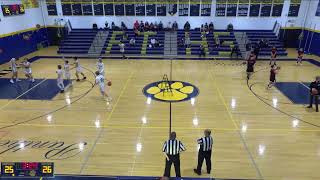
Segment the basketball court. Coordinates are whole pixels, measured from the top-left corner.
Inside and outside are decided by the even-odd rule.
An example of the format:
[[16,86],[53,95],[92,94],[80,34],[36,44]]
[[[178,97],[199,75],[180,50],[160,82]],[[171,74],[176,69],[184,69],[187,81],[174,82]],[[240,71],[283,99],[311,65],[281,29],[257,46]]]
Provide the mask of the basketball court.
[[[302,98],[301,93],[309,92],[305,83],[309,83],[319,71],[319,66],[306,60],[302,66],[296,66],[294,61],[286,60],[277,62],[282,68],[277,78],[278,83],[291,83],[291,100],[281,88],[266,89],[269,75],[268,61],[258,61],[252,79],[246,81],[245,68],[241,61],[216,59],[206,60],[160,60],[144,59],[136,60],[104,59],[107,79],[112,80],[111,93],[113,100],[110,104],[102,100],[98,87],[94,87],[96,59],[81,58],[80,62],[85,69],[87,80],[79,82],[73,82],[73,86],[68,88],[64,94],[59,94],[51,81],[56,78],[55,70],[57,65],[63,63],[62,58],[41,58],[41,54],[46,56],[50,49],[44,49],[30,56],[40,56],[33,61],[33,70],[36,82],[30,86],[24,80],[7,89],[9,76],[5,75],[0,79],[1,87],[9,98],[1,97],[0,104],[1,125],[0,130],[1,161],[8,162],[32,161],[36,162],[51,161],[55,163],[55,174],[119,176],[161,176],[164,168],[164,157],[161,150],[163,142],[167,139],[170,126],[170,103],[149,98],[142,92],[146,86],[162,80],[164,74],[176,81],[183,82],[182,86],[193,86],[198,92],[185,101],[171,102],[171,130],[177,132],[178,139],[184,143],[187,149],[181,156],[181,170],[184,177],[199,177],[191,170],[197,165],[197,138],[201,137],[204,129],[212,129],[214,141],[213,160],[213,172],[209,175],[201,175],[202,179],[206,177],[232,179],[318,179],[320,175],[317,169],[320,155],[320,147],[317,142],[320,129],[319,114],[310,109],[306,109],[304,103],[295,103],[294,98]],[[193,93],[183,91],[188,97]],[[176,87],[177,91],[184,87]]]

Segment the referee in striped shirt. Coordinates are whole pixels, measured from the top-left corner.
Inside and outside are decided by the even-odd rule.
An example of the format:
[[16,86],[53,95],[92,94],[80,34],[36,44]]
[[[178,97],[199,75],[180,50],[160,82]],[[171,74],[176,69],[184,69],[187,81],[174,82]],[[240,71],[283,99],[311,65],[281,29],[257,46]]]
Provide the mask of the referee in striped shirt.
[[165,154],[166,158],[166,162],[164,174],[164,177],[170,177],[171,165],[174,164],[176,175],[176,177],[181,177],[180,168],[180,158],[179,154],[181,151],[185,151],[186,149],[182,143],[182,142],[176,139],[176,132],[171,132],[170,135],[170,139],[164,142],[163,149],[163,153]]
[[211,157],[212,151],[213,139],[211,136],[211,130],[207,129],[204,132],[204,134],[205,136],[197,140],[198,144],[200,144],[200,148],[198,154],[198,162],[197,169],[194,169],[194,171],[196,174],[201,175],[201,169],[204,159],[206,160],[207,172],[209,175],[211,171]]

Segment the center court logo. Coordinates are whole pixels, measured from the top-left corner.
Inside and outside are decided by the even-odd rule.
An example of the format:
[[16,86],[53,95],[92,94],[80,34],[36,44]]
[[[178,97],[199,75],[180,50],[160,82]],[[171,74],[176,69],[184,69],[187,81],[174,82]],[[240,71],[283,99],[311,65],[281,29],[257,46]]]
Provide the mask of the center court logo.
[[151,98],[154,100],[156,100],[164,102],[177,102],[186,101],[197,96],[199,93],[199,89],[195,86],[189,83],[180,81],[160,81],[149,84],[143,88],[143,92],[146,97]]
[[61,160],[70,158],[75,156],[79,154],[84,148],[87,144],[86,142],[78,143],[68,144],[62,141],[32,141],[26,140],[22,141],[14,140],[0,140],[0,157],[8,153],[17,153],[26,150],[30,151],[31,150],[36,150],[34,151],[43,150],[44,152],[44,156],[46,159],[53,160]]

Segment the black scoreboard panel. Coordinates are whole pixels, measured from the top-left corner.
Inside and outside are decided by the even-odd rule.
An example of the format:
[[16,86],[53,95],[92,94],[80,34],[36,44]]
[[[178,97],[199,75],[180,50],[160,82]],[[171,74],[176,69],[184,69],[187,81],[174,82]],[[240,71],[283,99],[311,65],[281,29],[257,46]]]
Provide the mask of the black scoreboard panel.
[[125,14],[125,9],[124,11],[125,7],[125,1],[123,0],[114,0],[114,7],[115,15],[118,16],[124,16]]
[[71,0],[61,0],[62,6],[62,11],[63,15],[70,16],[72,15]]
[[227,3],[227,11],[226,15],[229,16],[236,16],[237,14],[237,6],[238,0],[228,0]]
[[166,6],[166,2],[168,1],[164,0],[159,0],[155,1],[157,2],[156,6],[157,10],[157,16],[166,16],[166,10],[167,12]]
[[189,0],[179,0],[179,16],[188,16],[189,14]]
[[216,3],[216,16],[225,16],[226,12],[226,6],[227,0],[217,0]]
[[9,16],[16,15],[25,14],[25,10],[23,5],[15,4],[11,4],[13,5],[1,5],[4,17],[5,16]]
[[211,16],[211,12],[212,0],[202,0],[201,7],[201,16]]
[[239,0],[238,9],[237,13],[238,15],[239,16],[243,16],[241,17],[248,16],[249,8],[249,0]]
[[82,0],[71,0],[72,4],[72,15],[78,16],[83,15],[82,6]]
[[104,0],[93,0],[94,15],[97,16],[102,16],[104,15],[103,4]]
[[272,1],[273,0],[264,0],[261,5],[261,9],[260,16],[263,17],[269,17],[271,15]]
[[92,4],[92,0],[82,0],[82,5],[83,15],[93,15],[93,11],[92,7],[93,9]]
[[261,1],[259,0],[251,0],[250,9],[250,10],[249,16],[252,17],[258,17],[259,15],[260,9],[260,5]]
[[272,16],[276,17],[280,17],[282,14],[284,0],[274,0],[273,4],[272,15]]
[[104,0],[104,14],[107,16],[113,16],[115,14],[114,11],[114,7],[113,0]]
[[145,2],[145,0],[136,0],[135,11],[136,16],[145,16],[146,7]]
[[2,162],[1,165],[1,177],[5,178],[9,177],[13,178],[30,177],[45,177],[43,178],[50,177],[54,177],[54,164],[51,162]]
[[135,16],[135,4],[134,0],[129,0],[125,2],[125,15],[128,16]]
[[178,0],[172,0],[168,1],[168,13],[171,15],[175,15],[177,12],[177,6]]
[[200,16],[200,5],[201,1],[199,0],[190,0],[190,16]]
[[149,16],[156,16],[156,4],[155,6],[154,0],[146,0],[146,15]]
[[46,0],[46,4],[49,17],[50,16],[57,16],[57,11],[56,0]]
[[291,17],[296,17],[298,16],[301,2],[301,0],[291,0],[289,10],[288,16]]

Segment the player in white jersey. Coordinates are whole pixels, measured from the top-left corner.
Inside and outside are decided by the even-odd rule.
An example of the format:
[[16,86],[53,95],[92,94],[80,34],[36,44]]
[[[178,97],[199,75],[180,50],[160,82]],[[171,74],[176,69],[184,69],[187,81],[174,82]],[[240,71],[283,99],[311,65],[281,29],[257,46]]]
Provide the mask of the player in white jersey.
[[11,83],[14,83],[14,79],[16,79],[17,82],[21,80],[18,79],[18,72],[17,67],[16,60],[17,59],[13,58],[10,60],[10,64],[12,72],[12,78],[10,80]]
[[67,60],[65,60],[64,69],[64,74],[67,81],[68,79],[68,83],[69,81],[72,86],[71,76],[70,69],[69,61]]
[[105,74],[104,63],[103,63],[101,58],[100,57],[97,63],[97,68],[100,74],[101,75],[105,76]]
[[57,74],[57,86],[59,87],[60,91],[60,93],[63,93],[64,91],[64,86],[63,77],[63,73],[62,66],[60,65],[58,65],[58,68],[56,72]]
[[26,57],[23,62],[21,64],[24,68],[24,72],[26,77],[32,82],[35,82],[35,78],[34,80],[32,73],[31,64]]
[[74,57],[74,62],[75,60],[74,65],[75,63],[76,73],[77,81],[80,81],[79,76],[80,73],[82,75],[84,80],[86,79],[86,77],[83,72],[83,70],[77,57]]
[[95,72],[96,76],[96,84],[99,85],[100,91],[103,97],[103,98],[107,98],[107,101],[111,101],[112,99],[106,91],[105,86],[105,78],[102,74],[98,73],[100,72],[98,71]]

